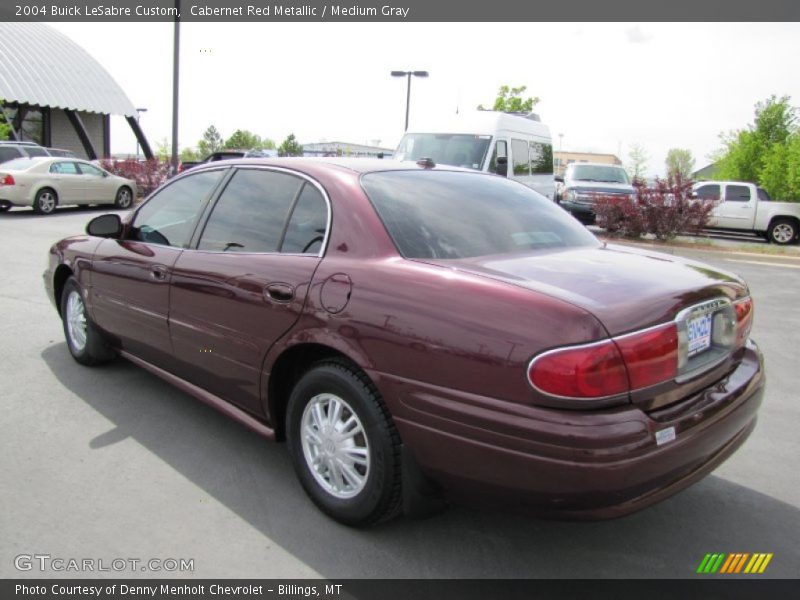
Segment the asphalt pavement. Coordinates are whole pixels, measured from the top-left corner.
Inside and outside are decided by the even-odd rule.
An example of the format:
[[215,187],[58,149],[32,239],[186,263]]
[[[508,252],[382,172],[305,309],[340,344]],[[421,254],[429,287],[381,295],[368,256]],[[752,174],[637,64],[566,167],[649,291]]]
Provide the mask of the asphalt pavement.
[[[49,245],[61,237],[81,232],[87,220],[102,211],[61,209],[49,217],[18,209],[0,215],[0,246],[4,262],[0,309],[2,400],[0,427],[0,571],[2,577],[89,577],[94,576],[224,578],[248,577],[271,578],[522,578],[567,577],[692,578],[705,553],[763,552],[775,555],[762,578],[800,576],[800,497],[799,440],[800,260],[794,257],[673,249],[667,251],[704,260],[719,268],[739,273],[749,282],[757,308],[753,336],[765,352],[769,383],[757,428],[744,447],[706,479],[663,503],[628,517],[606,522],[566,522],[457,506],[426,520],[401,519],[367,530],[350,529],[328,519],[311,504],[296,481],[285,447],[265,440],[123,359],[97,369],[82,367],[69,357],[58,316],[45,295],[41,278]],[[89,572],[22,570],[19,555],[101,561],[107,567],[116,559],[192,560],[193,570],[177,571],[129,569]]]

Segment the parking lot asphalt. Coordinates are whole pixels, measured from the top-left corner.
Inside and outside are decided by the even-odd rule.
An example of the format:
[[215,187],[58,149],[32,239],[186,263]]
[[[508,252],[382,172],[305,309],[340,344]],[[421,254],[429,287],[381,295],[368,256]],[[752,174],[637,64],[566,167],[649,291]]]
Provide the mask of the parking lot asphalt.
[[[268,442],[123,359],[96,370],[80,366],[69,357],[58,316],[45,295],[41,278],[49,245],[63,236],[82,232],[86,220],[102,211],[62,209],[47,217],[16,209],[0,215],[3,280],[0,296],[2,399],[0,430],[0,577],[123,577],[392,578],[527,578],[560,577],[692,578],[705,553],[762,552],[775,554],[762,578],[800,576],[800,503],[798,365],[800,338],[800,260],[668,248],[741,275],[750,283],[757,310],[753,334],[767,356],[768,386],[758,426],[744,447],[706,479],[663,503],[628,517],[606,522],[566,522],[457,506],[426,520],[402,519],[368,530],[349,529],[328,519],[309,502],[295,478],[284,446]],[[194,571],[179,572],[129,570],[96,572],[17,570],[14,557],[36,554],[62,558],[102,560],[107,565],[115,559],[193,559]]]

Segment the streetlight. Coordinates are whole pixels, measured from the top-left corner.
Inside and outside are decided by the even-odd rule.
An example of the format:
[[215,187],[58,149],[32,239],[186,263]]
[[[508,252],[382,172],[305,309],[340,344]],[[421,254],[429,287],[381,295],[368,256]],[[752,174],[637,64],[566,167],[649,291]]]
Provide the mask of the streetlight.
[[[149,110],[146,108],[137,108],[135,109],[137,112],[137,116],[136,121],[138,126],[141,114],[146,112]],[[139,156],[139,151],[140,149],[138,137],[137,136],[136,149],[136,153],[135,155],[138,162]]]
[[391,71],[391,76],[396,77],[407,77],[407,102],[406,107],[405,130],[407,131],[408,127],[409,117],[411,78],[413,74],[414,77],[428,77],[429,73],[426,71]]

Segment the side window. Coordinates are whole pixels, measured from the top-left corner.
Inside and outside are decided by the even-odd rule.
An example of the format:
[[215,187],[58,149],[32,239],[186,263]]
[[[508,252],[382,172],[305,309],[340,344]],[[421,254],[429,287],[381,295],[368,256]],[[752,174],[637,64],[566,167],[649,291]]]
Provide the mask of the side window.
[[62,174],[75,175],[79,174],[76,164],[72,162],[56,162],[51,165],[50,169],[50,173],[58,174]]
[[239,169],[228,184],[214,207],[199,241],[198,249],[203,250],[223,252],[277,252],[291,206],[305,181],[287,173],[253,169]]
[[553,170],[554,162],[553,158],[552,145],[548,143],[530,142],[530,161],[533,174],[552,174]]
[[95,166],[83,163],[80,163],[79,167],[81,172],[86,175],[97,177],[103,177],[103,171]]
[[306,184],[292,212],[281,248],[281,252],[301,254],[303,253],[318,254],[322,246],[326,232],[328,213],[326,202],[320,192],[312,185]]
[[727,185],[725,192],[725,201],[742,202],[748,202],[750,199],[750,190],[748,186],[731,185]]
[[201,209],[204,201],[211,193],[222,177],[224,170],[220,169],[189,175],[167,185],[148,200],[137,213],[132,225],[130,238],[150,243],[174,246],[183,246],[191,235],[195,220]]
[[530,168],[528,142],[516,139],[512,139],[512,147],[513,169],[514,175],[530,175]]
[[758,197],[759,201],[766,202],[770,201],[772,200],[770,196],[766,190],[760,187],[757,188]]
[[718,184],[710,184],[698,187],[696,191],[696,196],[701,199],[706,200],[716,201],[721,198],[720,185]]

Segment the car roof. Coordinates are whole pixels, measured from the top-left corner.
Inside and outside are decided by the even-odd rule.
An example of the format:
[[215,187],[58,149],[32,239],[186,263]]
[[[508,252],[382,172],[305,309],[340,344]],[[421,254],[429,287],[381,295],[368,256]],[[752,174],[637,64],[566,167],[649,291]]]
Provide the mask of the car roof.
[[[330,157],[292,157],[270,158],[257,158],[253,157],[226,161],[226,164],[237,165],[267,165],[291,169],[314,168],[330,168],[362,174],[383,171],[438,170],[456,171],[476,173],[476,170],[443,165],[436,165],[428,166],[421,164],[421,161],[398,161],[393,159]],[[213,163],[205,164],[202,168],[214,168]],[[195,172],[194,168],[186,173]]]

